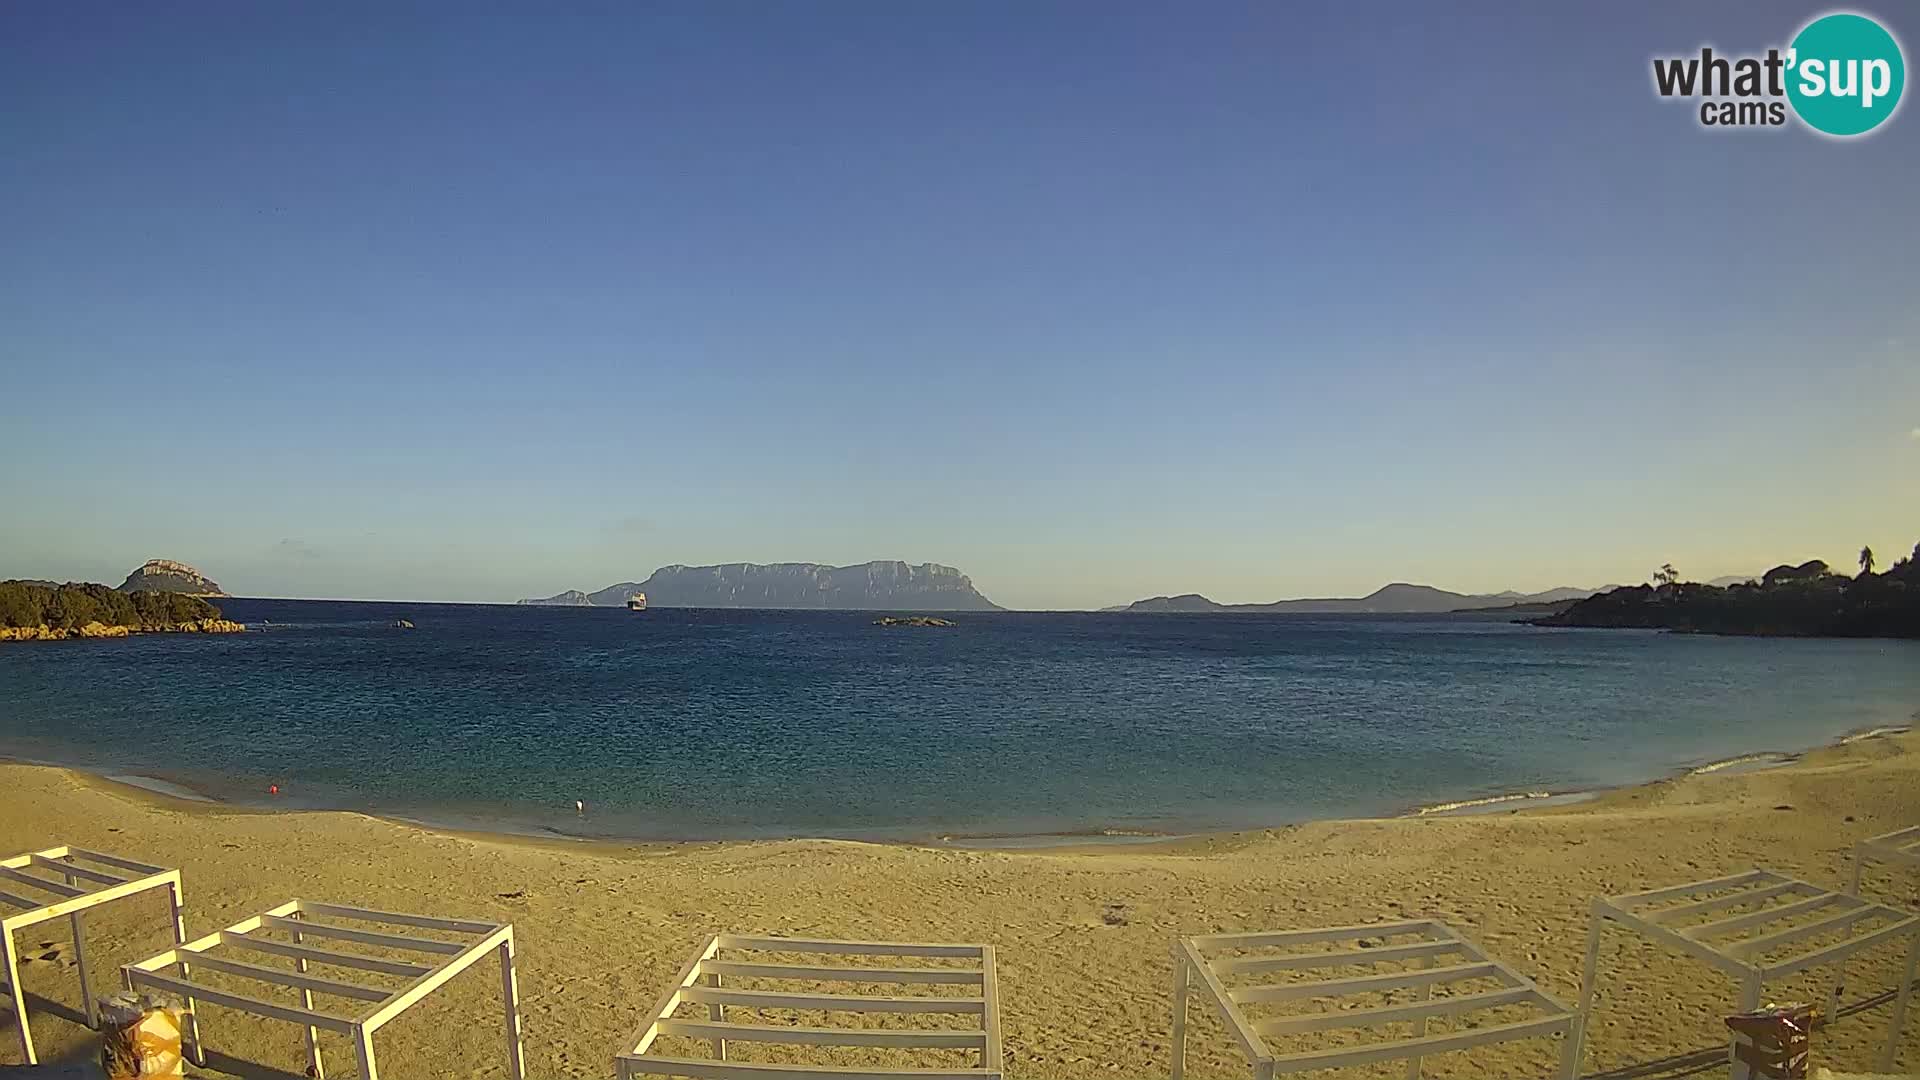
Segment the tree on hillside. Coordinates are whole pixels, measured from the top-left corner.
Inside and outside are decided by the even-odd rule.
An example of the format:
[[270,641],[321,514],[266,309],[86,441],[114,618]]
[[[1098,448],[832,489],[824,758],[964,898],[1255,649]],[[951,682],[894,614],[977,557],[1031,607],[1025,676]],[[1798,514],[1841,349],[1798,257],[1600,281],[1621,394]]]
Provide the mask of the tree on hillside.
[[1868,576],[1872,575],[1875,563],[1875,558],[1870,546],[1863,546],[1858,557],[1860,569],[1863,576]]
[[1916,544],[1914,555],[1897,558],[1887,574],[1904,581],[1914,574],[1915,565],[1920,564],[1920,544]]
[[1652,577],[1657,586],[1662,587],[1672,586],[1678,583],[1678,576],[1677,572],[1671,563],[1665,563]]

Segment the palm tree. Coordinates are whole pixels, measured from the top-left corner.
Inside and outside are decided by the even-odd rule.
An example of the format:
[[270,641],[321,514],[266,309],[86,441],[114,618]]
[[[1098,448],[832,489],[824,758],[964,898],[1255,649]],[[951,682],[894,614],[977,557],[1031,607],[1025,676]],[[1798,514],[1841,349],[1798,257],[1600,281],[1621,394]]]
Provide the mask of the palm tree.
[[1875,563],[1875,558],[1870,546],[1863,546],[1858,557],[1859,565],[1863,576],[1871,576]]

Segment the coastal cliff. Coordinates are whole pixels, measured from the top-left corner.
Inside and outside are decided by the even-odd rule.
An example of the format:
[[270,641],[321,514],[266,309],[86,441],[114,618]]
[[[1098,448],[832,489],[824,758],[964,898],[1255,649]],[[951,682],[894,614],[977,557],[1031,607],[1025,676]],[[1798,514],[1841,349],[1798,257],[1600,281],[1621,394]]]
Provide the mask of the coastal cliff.
[[702,566],[669,565],[658,569],[644,581],[619,583],[590,594],[572,590],[544,599],[519,601],[523,604],[566,606],[622,606],[633,592],[645,592],[650,607],[748,608],[851,610],[988,611],[1001,609],[975,589],[970,579],[956,568],[933,563],[911,564],[900,561],[876,561],[838,568],[816,563],[737,563]]

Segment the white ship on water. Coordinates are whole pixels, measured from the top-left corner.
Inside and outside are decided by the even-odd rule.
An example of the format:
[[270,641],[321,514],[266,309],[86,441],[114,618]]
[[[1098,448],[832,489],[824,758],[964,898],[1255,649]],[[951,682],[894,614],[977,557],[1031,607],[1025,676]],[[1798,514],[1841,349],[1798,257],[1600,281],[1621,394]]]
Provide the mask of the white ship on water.
[[647,610],[647,602],[646,595],[642,592],[635,592],[628,598],[626,606],[631,611],[639,612]]

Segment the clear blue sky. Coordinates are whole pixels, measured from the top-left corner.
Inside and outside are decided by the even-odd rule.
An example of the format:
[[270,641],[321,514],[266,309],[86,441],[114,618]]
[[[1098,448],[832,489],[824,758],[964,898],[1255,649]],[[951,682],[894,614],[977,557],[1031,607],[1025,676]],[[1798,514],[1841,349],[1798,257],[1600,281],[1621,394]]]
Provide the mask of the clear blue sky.
[[[1427,3],[1334,6],[836,2],[572,6],[553,14],[469,4],[12,4],[0,11],[0,575],[113,580],[150,555],[183,558],[242,594],[500,600],[638,578],[664,562],[931,560],[958,565],[1011,607],[1094,606],[1183,590],[1235,601],[1364,592],[1395,578],[1473,591],[1641,580],[1664,559],[1698,579],[1816,555],[1840,564],[1869,542],[1888,559],[1920,538],[1920,119],[1911,103],[1874,137],[1841,144],[1797,130],[1715,134],[1649,89],[1651,54],[1780,46],[1819,7],[1762,3],[1478,6],[1470,17]],[[1882,15],[1917,57],[1911,8],[1882,6]]]

